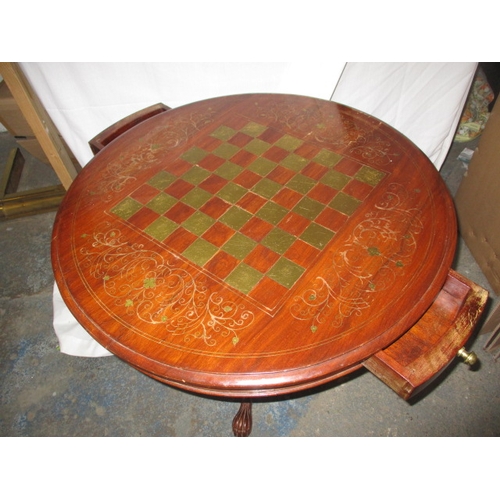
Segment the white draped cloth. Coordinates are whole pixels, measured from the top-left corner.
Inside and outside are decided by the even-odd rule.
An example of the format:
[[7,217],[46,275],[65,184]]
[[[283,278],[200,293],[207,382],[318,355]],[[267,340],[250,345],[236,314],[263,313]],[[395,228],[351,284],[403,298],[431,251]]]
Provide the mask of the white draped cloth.
[[[232,94],[269,92],[305,95],[340,102],[370,114],[388,123],[412,140],[430,159],[439,170],[451,145],[476,69],[476,63],[350,63],[325,61],[305,63],[30,63],[21,63],[21,67],[44,106],[79,163],[83,166],[93,157],[87,142],[107,127],[130,114],[160,101],[172,108],[203,99]],[[54,330],[59,340],[61,352],[71,355],[93,357],[111,354],[93,339],[76,320],[64,303],[55,283],[53,296]]]

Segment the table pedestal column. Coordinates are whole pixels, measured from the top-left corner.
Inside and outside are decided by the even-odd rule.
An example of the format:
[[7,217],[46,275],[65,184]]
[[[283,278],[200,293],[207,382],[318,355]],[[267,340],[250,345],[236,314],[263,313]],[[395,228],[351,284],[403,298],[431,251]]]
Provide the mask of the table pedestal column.
[[236,437],[247,437],[250,435],[252,428],[252,403],[248,402],[242,402],[238,411],[233,420],[232,426],[233,428],[233,432]]

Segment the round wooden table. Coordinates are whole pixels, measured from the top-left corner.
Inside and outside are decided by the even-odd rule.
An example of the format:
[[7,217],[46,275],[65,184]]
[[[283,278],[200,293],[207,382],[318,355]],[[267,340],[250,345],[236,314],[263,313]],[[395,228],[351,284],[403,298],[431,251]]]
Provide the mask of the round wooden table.
[[233,427],[237,435],[251,432],[250,400],[291,393],[323,384],[360,368],[362,362],[398,339],[424,314],[445,282],[455,251],[457,233],[453,202],[435,167],[415,145],[391,127],[359,111],[329,101],[290,95],[250,94],[209,99],[165,112],[139,123],[104,147],[73,182],[58,212],[53,232],[52,259],[57,284],[69,309],[90,334],[107,349],[137,369],[161,382],[197,393],[240,399],[243,403]]

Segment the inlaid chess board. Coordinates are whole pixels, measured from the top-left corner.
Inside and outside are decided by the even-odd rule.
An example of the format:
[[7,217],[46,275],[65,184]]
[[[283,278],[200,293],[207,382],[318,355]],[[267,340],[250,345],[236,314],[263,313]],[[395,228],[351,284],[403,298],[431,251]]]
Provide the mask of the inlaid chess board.
[[267,310],[273,310],[334,237],[336,233],[381,180],[386,176],[385,172],[341,156],[325,147],[300,139],[273,127],[260,124],[238,115],[229,119],[154,175],[111,209],[111,213],[140,230],[175,253],[200,267],[208,274],[250,297]]
[[336,103],[306,97],[266,94],[214,98],[167,111],[140,122],[102,148],[73,183],[58,212],[54,228],[52,254],[55,275],[61,294],[78,321],[106,348],[140,370],[168,384],[206,394],[235,397],[257,397],[284,394],[316,386],[359,368],[363,361],[393,343],[424,314],[440,290],[448,274],[457,238],[452,199],[433,165],[409,140],[377,119]]

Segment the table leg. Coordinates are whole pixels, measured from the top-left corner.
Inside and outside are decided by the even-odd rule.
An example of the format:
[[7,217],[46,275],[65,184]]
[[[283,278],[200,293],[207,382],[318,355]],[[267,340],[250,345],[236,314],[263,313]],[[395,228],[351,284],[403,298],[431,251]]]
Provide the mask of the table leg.
[[247,437],[250,435],[252,428],[252,403],[248,402],[242,402],[238,411],[233,420],[233,432],[236,437]]

